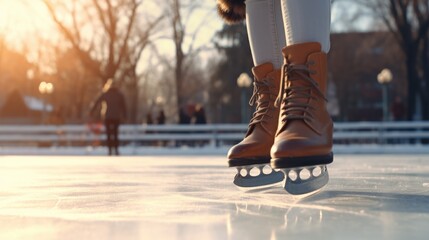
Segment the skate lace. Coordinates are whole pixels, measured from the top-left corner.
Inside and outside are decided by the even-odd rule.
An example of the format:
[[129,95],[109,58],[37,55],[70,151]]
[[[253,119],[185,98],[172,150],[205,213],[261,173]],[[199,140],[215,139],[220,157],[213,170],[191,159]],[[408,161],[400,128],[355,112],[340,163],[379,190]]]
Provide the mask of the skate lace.
[[[318,84],[314,79],[310,77],[310,73],[315,75],[316,71],[310,70],[308,66],[316,64],[312,61],[310,61],[303,65],[290,63],[287,61],[285,65],[282,68],[282,78],[280,87],[280,91],[275,103],[276,108],[281,106],[280,112],[281,112],[279,120],[284,123],[288,120],[307,120],[311,121],[314,117],[312,111],[316,109],[310,104],[308,103],[310,99],[317,101],[321,98],[326,101],[328,101],[321,91]],[[297,86],[292,83],[300,81],[304,81],[306,84]],[[319,97],[313,95],[313,90]],[[307,99],[304,101],[299,101],[299,99]]]
[[[255,125],[263,122],[268,120],[268,118],[274,117],[269,114],[269,110],[273,108],[270,104],[272,97],[274,91],[269,90],[275,86],[266,79],[264,79],[260,81],[254,81],[253,85],[254,85],[253,93],[251,99],[250,97],[249,106],[254,106],[256,102],[256,109],[251,120],[250,119],[249,128],[250,129]],[[270,96],[267,98],[261,97],[264,95]]]

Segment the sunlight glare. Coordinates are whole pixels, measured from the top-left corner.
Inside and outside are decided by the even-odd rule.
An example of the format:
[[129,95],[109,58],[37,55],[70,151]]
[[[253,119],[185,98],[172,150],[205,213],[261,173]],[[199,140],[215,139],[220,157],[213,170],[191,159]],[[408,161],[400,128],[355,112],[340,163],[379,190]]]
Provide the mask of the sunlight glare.
[[42,37],[48,39],[53,37],[54,33],[56,33],[55,29],[45,7],[41,1],[25,0],[0,0],[0,35],[10,42],[12,44],[18,44],[23,41],[24,41],[28,44],[36,40],[32,37],[35,33],[42,34]]

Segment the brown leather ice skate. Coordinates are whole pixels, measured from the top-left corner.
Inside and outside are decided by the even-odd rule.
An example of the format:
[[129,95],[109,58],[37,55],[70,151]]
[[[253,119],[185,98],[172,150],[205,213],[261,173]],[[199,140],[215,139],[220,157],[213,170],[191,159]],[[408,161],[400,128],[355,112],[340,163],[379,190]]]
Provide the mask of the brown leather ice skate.
[[288,177],[285,186],[286,190],[293,194],[301,194],[311,192],[320,188],[326,184],[328,180],[326,165],[333,161],[332,146],[333,124],[326,108],[327,68],[327,54],[321,51],[320,43],[304,43],[289,46],[282,49],[285,61],[282,71],[282,79],[279,94],[275,104],[280,107],[280,113],[277,132],[274,143],[271,149],[271,166],[275,169],[283,169]]
[[[269,185],[282,181],[284,177],[282,173],[273,171],[270,167],[268,170],[263,165],[270,165],[270,150],[273,143],[278,123],[279,109],[274,106],[275,101],[278,94],[280,82],[280,70],[275,70],[271,63],[267,63],[254,67],[252,71],[255,77],[254,84],[254,91],[249,103],[252,105],[256,103],[256,110],[250,122],[246,136],[241,142],[231,148],[228,153],[228,163],[229,167],[235,167],[239,170],[233,182],[240,187],[255,187]],[[255,175],[252,171],[256,171]]]

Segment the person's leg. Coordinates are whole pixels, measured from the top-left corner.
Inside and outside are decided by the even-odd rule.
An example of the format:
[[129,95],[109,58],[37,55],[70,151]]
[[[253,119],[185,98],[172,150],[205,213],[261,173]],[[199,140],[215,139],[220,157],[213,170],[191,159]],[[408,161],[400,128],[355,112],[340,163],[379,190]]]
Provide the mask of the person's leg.
[[281,51],[286,44],[285,33],[282,19],[281,0],[246,0],[246,23],[252,55],[255,66],[256,66],[266,63],[272,63],[275,69],[279,69],[283,63],[283,59]]
[[330,37],[331,5],[330,0],[281,0],[281,3],[283,15],[283,20],[285,28],[286,40],[286,46],[309,42],[317,42],[321,44],[323,52],[328,53],[330,46]]
[[109,156],[113,154],[112,149],[113,151],[112,138],[112,132],[111,121],[109,120],[105,120],[105,128],[107,140],[106,144],[108,148],[108,152]]
[[[281,10],[280,0],[246,0],[246,20],[248,33],[253,59],[255,66],[252,70],[255,77],[254,84],[254,93],[250,102],[256,105],[256,110],[250,122],[248,131],[244,139],[239,143],[231,148],[228,153],[228,163],[230,167],[236,167],[239,171],[234,180],[235,184],[241,187],[253,187],[274,184],[283,180],[283,173],[271,171],[272,174],[262,173],[263,168],[270,163],[270,150],[273,143],[278,121],[279,109],[274,107],[274,101],[279,91],[280,79],[280,69],[283,62],[283,58],[281,50],[286,43]],[[254,168],[258,168],[255,174],[250,174]]]
[[112,124],[113,132],[113,144],[115,152],[115,155],[119,155],[119,149],[118,151],[119,145],[119,125],[120,121],[119,120],[115,120]]
[[326,54],[329,50],[330,0],[282,0],[282,5],[287,42],[286,46],[283,50],[284,61],[280,91],[276,102],[280,109],[279,123],[274,143],[271,150],[271,167],[283,170],[286,174],[287,178],[285,186],[286,190],[293,194],[302,194],[318,190],[327,183],[329,178],[325,164],[333,162],[332,147],[332,141],[333,124],[326,107],[327,73],[327,58]]

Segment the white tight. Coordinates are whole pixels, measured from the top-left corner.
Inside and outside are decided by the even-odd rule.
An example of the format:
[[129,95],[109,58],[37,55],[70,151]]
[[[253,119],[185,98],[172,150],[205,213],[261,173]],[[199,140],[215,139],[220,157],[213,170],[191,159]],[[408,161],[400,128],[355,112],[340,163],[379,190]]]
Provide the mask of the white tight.
[[283,21],[281,4],[280,0],[246,0],[246,23],[254,64],[259,65],[266,62],[271,62],[276,68],[280,68],[283,62],[283,58],[281,52],[282,48],[286,45],[285,32]]
[[275,68],[280,68],[283,62],[281,49],[285,46],[307,42],[319,42],[322,46],[322,51],[327,53],[330,48],[330,42],[329,38],[330,30],[330,0],[246,0],[246,14],[247,28],[254,64],[259,65],[266,62],[272,62]]

